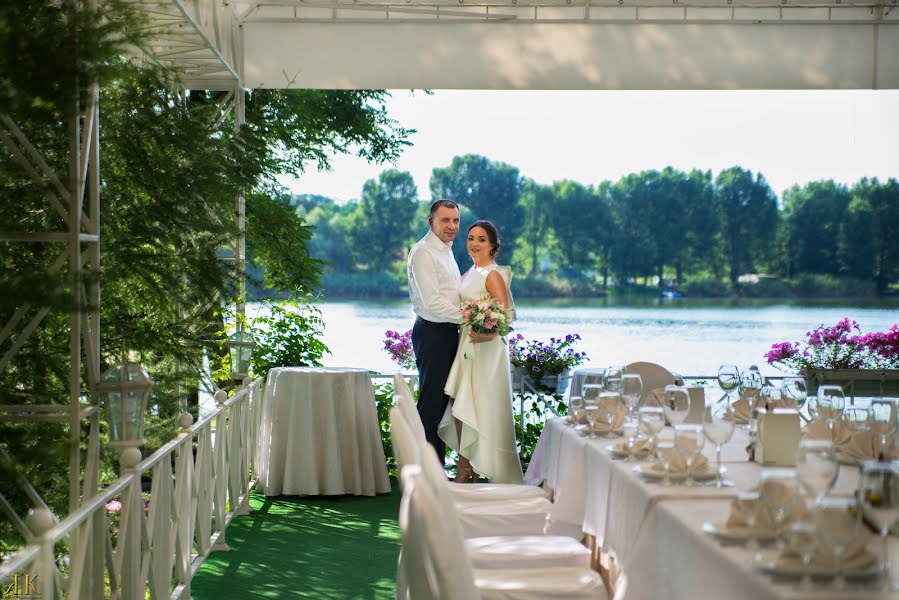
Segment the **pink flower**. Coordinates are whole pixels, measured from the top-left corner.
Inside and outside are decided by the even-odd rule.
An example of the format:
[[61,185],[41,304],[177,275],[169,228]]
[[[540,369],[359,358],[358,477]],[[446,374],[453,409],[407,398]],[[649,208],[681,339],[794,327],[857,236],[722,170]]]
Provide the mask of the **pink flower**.
[[110,500],[105,506],[107,512],[112,514],[119,512],[122,508],[122,503],[118,500]]
[[489,330],[494,328],[496,325],[496,321],[492,319],[488,318],[484,320],[484,327]]

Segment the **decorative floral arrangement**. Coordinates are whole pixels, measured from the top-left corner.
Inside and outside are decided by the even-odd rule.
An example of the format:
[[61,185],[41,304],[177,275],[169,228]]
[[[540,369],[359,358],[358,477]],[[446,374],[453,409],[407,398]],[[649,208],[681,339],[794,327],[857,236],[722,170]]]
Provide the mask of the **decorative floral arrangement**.
[[509,339],[510,361],[513,366],[525,369],[533,381],[539,384],[543,377],[550,375],[557,375],[568,369],[578,366],[586,360],[587,356],[585,352],[577,352],[572,346],[582,338],[577,334],[569,334],[562,338],[551,337],[549,343],[536,340],[526,340],[520,333]]
[[510,311],[502,305],[499,301],[488,294],[486,294],[479,298],[470,300],[462,305],[463,324],[477,333],[486,334],[496,333],[501,336],[505,336],[512,331]]
[[893,324],[888,331],[869,333],[862,336],[857,322],[845,317],[832,327],[821,326],[807,333],[804,347],[798,342],[788,342],[774,343],[765,356],[768,363],[780,369],[802,374],[821,369],[868,369],[899,368],[899,324]]
[[413,369],[416,365],[414,352],[412,344],[412,329],[400,334],[398,331],[389,330],[385,332],[384,348],[388,353],[393,361],[399,364],[402,369]]

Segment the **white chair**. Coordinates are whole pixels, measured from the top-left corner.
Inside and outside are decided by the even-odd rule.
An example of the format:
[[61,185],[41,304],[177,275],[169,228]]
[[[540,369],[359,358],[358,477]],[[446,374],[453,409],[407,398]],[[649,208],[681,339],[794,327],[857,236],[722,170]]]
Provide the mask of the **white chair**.
[[404,553],[408,558],[406,565],[411,598],[418,600],[536,600],[541,599],[604,600],[608,597],[600,576],[589,568],[567,567],[536,567],[529,565],[514,569],[475,569],[469,559],[455,515],[445,513],[422,469],[415,465],[406,465],[402,473],[404,491],[400,514]]
[[676,383],[676,378],[670,371],[659,365],[647,362],[635,362],[625,366],[625,373],[630,374],[637,374],[641,376],[643,391],[643,399],[647,398],[649,393],[658,389],[663,390],[665,386]]
[[[466,484],[448,483],[451,494],[458,499],[485,500],[489,499],[498,500],[529,498],[549,498],[549,493],[541,487],[521,484]],[[396,403],[412,431],[419,446],[426,444],[425,433],[419,417],[412,392],[401,374],[397,373],[394,377],[394,383]]]

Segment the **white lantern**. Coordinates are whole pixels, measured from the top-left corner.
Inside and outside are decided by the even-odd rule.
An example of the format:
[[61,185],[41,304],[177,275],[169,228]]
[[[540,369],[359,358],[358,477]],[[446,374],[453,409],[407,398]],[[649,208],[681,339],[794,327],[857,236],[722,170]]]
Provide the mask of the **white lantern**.
[[243,331],[238,331],[230,336],[227,343],[229,347],[232,379],[242,379],[248,376],[253,350],[256,345],[254,337],[250,333]]
[[112,367],[103,373],[96,388],[101,400],[105,406],[110,435],[110,446],[139,446],[144,444],[144,419],[153,382],[145,370],[138,364],[124,362]]

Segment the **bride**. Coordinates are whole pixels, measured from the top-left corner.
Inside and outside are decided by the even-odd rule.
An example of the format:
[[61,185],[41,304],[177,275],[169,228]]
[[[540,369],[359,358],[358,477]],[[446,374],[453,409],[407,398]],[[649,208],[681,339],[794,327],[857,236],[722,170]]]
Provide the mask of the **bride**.
[[[459,453],[456,482],[464,482],[477,473],[496,483],[522,483],[522,472],[517,450],[512,409],[511,375],[507,344],[503,338],[495,335],[474,344],[468,335],[461,335],[458,348],[444,391],[452,399],[440,423],[438,434],[447,444]],[[497,265],[494,260],[500,248],[498,232],[492,223],[481,220],[471,225],[468,231],[467,248],[474,264],[463,276],[460,286],[460,295],[463,301],[479,298],[488,293],[515,314],[509,289],[511,269]]]

